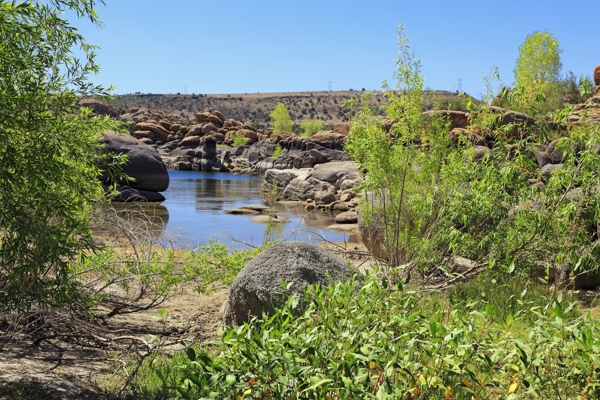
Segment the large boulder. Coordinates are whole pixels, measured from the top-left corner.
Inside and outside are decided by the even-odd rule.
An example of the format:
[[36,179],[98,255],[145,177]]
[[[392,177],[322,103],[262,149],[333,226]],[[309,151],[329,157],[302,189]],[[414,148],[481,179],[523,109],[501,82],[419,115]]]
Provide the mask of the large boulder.
[[77,106],[83,107],[90,108],[95,114],[104,116],[108,116],[112,118],[118,117],[118,112],[111,106],[103,102],[99,101],[95,99],[87,98],[80,98],[77,102]]
[[316,165],[311,177],[320,181],[329,183],[333,185],[339,190],[342,181],[347,180],[356,180],[360,179],[360,174],[355,163],[351,161],[343,161],[339,162],[332,162]]
[[[128,161],[123,167],[123,173],[136,180],[132,182],[120,182],[124,186],[130,187],[138,191],[155,192],[162,192],[168,189],[169,183],[169,176],[166,167],[156,149],[131,136],[118,134],[109,130],[102,136],[99,142],[103,144],[102,153],[124,154],[128,155]],[[108,184],[106,176],[103,180]]]
[[[260,316],[264,313],[268,315],[273,313],[276,307],[280,307],[288,296],[295,294],[302,296],[305,287],[315,284],[326,286],[337,281],[342,281],[351,277],[355,272],[349,268],[348,262],[330,251],[311,244],[295,241],[281,243],[273,246],[264,251],[248,263],[236,277],[230,289],[228,299],[224,306],[223,317],[225,325],[239,324],[248,321],[250,316]],[[288,285],[289,289],[284,291],[281,283],[283,279]],[[299,314],[302,310],[302,301],[296,310]]]
[[450,131],[456,128],[466,128],[469,124],[468,115],[466,112],[455,110],[431,110],[423,113],[427,118],[431,119],[434,117],[439,117],[446,121],[449,125],[448,130]]
[[140,122],[135,125],[135,131],[149,131],[154,133],[156,140],[167,141],[169,137],[170,131],[166,129],[158,123],[150,122]]

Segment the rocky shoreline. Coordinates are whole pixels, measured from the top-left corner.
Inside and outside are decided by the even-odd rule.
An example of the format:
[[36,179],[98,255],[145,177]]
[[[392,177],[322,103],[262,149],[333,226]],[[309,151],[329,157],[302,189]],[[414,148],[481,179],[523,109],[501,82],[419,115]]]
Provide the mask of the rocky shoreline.
[[[343,212],[354,209],[357,204],[352,188],[360,180],[360,174],[352,160],[343,150],[344,142],[350,129],[350,123],[338,124],[333,130],[319,132],[307,138],[293,134],[276,134],[270,129],[258,129],[249,124],[227,118],[218,111],[197,112],[194,124],[184,124],[180,117],[155,110],[132,108],[129,112],[116,117],[127,124],[132,140],[136,139],[140,146],[148,146],[153,152],[150,158],[160,158],[165,168],[159,180],[163,182],[166,169],[223,172],[261,176],[280,194],[283,199],[306,202],[308,209],[325,209]],[[478,159],[494,150],[495,138],[484,133],[470,130],[470,120],[478,117],[462,111],[449,110],[424,111],[426,117],[441,115],[447,122],[449,138],[459,145],[466,142],[472,143]],[[506,126],[506,134],[516,142],[536,133],[538,128],[532,118],[525,114],[502,108],[493,104],[490,109],[497,117],[490,132]],[[531,185],[543,185],[546,178],[555,171],[562,168],[562,154],[559,148],[560,134],[557,139],[542,145],[530,146],[527,150],[540,168],[540,178]],[[592,123],[600,120],[600,94],[596,89],[596,95],[584,104],[575,106],[563,124],[549,123],[547,127],[558,132],[563,131],[568,124],[578,124],[583,112]],[[92,109],[97,113],[115,117],[116,112],[108,105],[87,100],[81,104]],[[123,191],[125,200],[133,200],[130,189],[143,191],[148,190],[133,183]],[[380,118],[387,132],[391,132],[394,120]],[[138,193],[141,200],[160,201],[161,196],[147,196],[143,193]],[[246,143],[236,146],[232,145],[241,141]]]

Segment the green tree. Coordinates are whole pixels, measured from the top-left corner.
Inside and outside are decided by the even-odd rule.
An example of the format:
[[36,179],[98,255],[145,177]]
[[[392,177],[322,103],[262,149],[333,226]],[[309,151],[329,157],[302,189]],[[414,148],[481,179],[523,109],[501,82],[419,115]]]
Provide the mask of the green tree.
[[[78,96],[106,95],[106,91],[88,81],[88,75],[99,71],[94,59],[94,49],[61,14],[67,9],[100,25],[94,8],[94,0],[53,0],[49,2],[0,1],[0,157],[2,164],[0,171],[0,310],[26,311],[35,305],[46,307],[75,306],[81,293],[70,264],[83,250],[93,247],[89,226],[91,213],[105,194],[100,182],[98,134],[114,126],[108,119],[92,116],[90,109],[79,109],[76,104]],[[75,49],[82,55],[82,59],[74,58]]]
[[[475,261],[470,268],[460,272],[460,278],[472,276],[485,268],[525,273],[557,267],[559,276],[566,270],[578,274],[599,271],[594,260],[600,257],[600,245],[597,240],[597,221],[600,215],[600,196],[597,186],[599,176],[600,156],[596,150],[600,139],[600,131],[596,125],[585,122],[569,128],[567,135],[554,145],[563,162],[562,169],[542,177],[538,163],[531,150],[544,141],[538,127],[532,127],[523,140],[506,134],[515,126],[498,127],[498,114],[489,108],[486,100],[478,105],[468,104],[471,132],[494,139],[493,147],[478,156],[473,145],[474,137],[459,137],[456,143],[449,139],[449,126],[442,113],[433,113],[432,118],[424,118],[423,107],[422,78],[419,73],[420,64],[411,51],[401,30],[399,37],[400,50],[397,63],[398,90],[388,91],[387,116],[394,121],[391,128],[383,123],[375,110],[368,107],[370,93],[354,118],[345,149],[356,161],[361,171],[366,171],[362,186],[362,221],[366,227],[363,241],[380,257],[389,261],[387,272],[393,277],[396,265],[424,272],[440,269],[450,273],[454,265],[446,262],[456,255]],[[531,185],[541,177],[545,185]]]
[[293,122],[290,117],[288,110],[283,102],[279,102],[273,110],[269,114],[272,122],[273,128],[274,133],[281,133],[292,132]]
[[527,37],[519,48],[519,53],[514,70],[515,83],[513,89],[510,103],[512,108],[528,112],[533,115],[557,109],[563,105],[563,88],[560,77],[562,65],[560,58],[562,50],[557,39],[549,32],[540,32],[536,31]]
[[323,122],[320,120],[315,120],[313,121],[306,121],[301,124],[302,134],[302,136],[311,136],[317,132],[325,130],[325,126]]

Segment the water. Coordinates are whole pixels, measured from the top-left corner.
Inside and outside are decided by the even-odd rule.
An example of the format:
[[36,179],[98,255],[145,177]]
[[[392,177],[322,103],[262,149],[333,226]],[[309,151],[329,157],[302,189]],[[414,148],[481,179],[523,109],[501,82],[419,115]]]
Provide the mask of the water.
[[[141,208],[149,219],[155,235],[160,236],[160,241],[168,241],[177,247],[189,249],[209,243],[212,238],[227,244],[233,248],[241,249],[259,245],[264,241],[267,225],[251,221],[252,215],[226,215],[225,210],[234,209],[249,205],[266,205],[262,189],[263,178],[225,173],[217,173],[169,170],[170,184],[168,190],[162,194],[167,199],[159,205],[145,204]],[[290,222],[273,225],[270,233],[273,240],[299,240],[311,243],[318,243],[324,240],[333,241],[357,241],[356,236],[326,228],[335,223],[334,214],[318,211],[307,213],[300,203],[283,202],[275,205],[277,216],[287,218]],[[116,208],[133,207],[128,204],[113,203]]]

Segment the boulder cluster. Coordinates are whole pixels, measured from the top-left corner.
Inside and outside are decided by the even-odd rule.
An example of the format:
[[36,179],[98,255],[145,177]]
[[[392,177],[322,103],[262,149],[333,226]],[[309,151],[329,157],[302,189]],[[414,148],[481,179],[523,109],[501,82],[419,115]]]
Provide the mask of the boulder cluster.
[[593,76],[595,85],[594,96],[586,102],[582,104],[575,105],[568,117],[568,123],[573,124],[579,124],[584,116],[587,122],[598,124],[600,121],[600,64],[595,68]]
[[[264,175],[282,191],[284,198],[291,200],[304,200],[312,203],[312,207],[336,207],[343,211],[353,208],[356,204],[349,202],[353,196],[350,186],[358,180],[359,175],[349,156],[342,150],[344,141],[349,131],[349,124],[340,124],[331,131],[323,131],[307,137],[290,134],[274,134],[271,129],[257,129],[251,125],[227,118],[218,111],[196,113],[195,124],[187,125],[160,111],[135,108],[119,118],[128,122],[131,136],[156,149],[167,168],[177,170],[192,170],[212,172],[228,172],[252,175]],[[244,144],[232,146],[234,142],[239,143],[241,137]],[[326,170],[337,171],[328,174]],[[331,167],[324,168],[331,162]],[[338,204],[345,201],[345,205]]]
[[317,165],[313,168],[303,169],[268,169],[265,174],[265,182],[276,186],[281,192],[283,197],[289,200],[304,201],[308,202],[308,208],[325,208],[334,211],[347,211],[356,206],[357,202],[354,198],[354,192],[353,187],[360,181],[360,174],[353,161],[338,161]]

